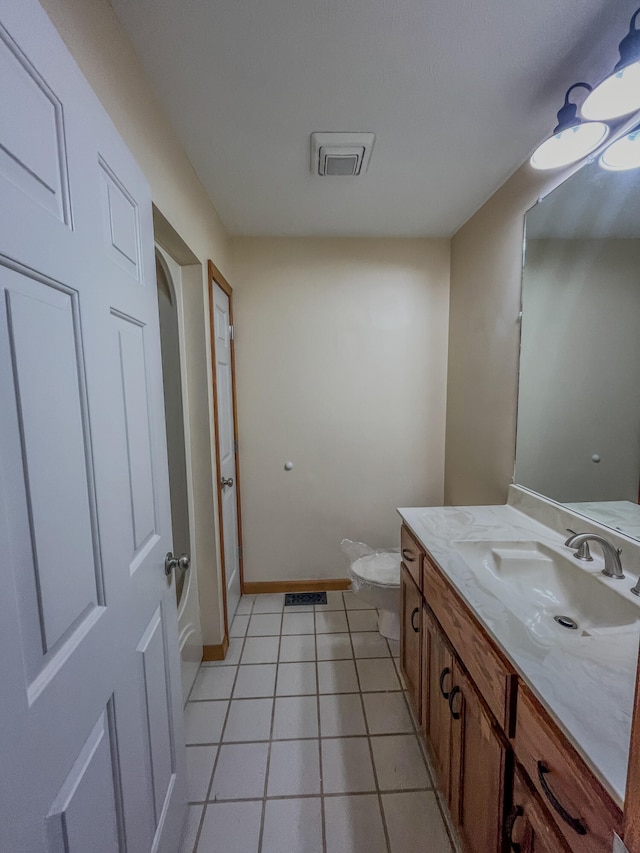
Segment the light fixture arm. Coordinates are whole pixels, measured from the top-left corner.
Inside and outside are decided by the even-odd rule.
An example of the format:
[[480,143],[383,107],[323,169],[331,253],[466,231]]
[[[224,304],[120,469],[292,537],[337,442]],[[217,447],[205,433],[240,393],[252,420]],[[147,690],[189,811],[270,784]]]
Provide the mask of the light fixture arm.
[[640,9],[638,9],[631,18],[629,31],[619,44],[620,58],[614,69],[614,73],[620,71],[628,65],[640,59],[640,31],[637,27],[637,22],[640,15]]
[[582,82],[577,82],[568,89],[565,95],[564,103],[557,115],[557,119],[558,123],[553,132],[555,134],[581,123],[581,121],[578,117],[578,106],[569,100],[570,96],[574,89],[579,88],[584,88],[590,93],[593,89],[588,83]]

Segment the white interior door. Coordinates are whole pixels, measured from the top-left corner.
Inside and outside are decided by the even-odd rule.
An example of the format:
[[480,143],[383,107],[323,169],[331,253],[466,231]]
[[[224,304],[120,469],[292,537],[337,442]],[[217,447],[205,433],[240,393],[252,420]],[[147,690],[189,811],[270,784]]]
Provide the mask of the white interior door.
[[190,557],[190,568],[185,572],[175,573],[183,696],[186,702],[200,667],[203,649],[198,590],[197,564],[191,447],[188,412],[189,408],[188,380],[186,368],[187,358],[184,322],[182,273],[180,265],[161,247],[156,245],[158,292],[169,471],[173,540],[176,554],[187,553]]
[[40,6],[33,0],[2,0],[0,11],[0,560],[0,669],[3,693],[0,703],[0,850],[15,853],[176,852],[184,815],[185,787],[182,711],[174,588],[164,575],[164,554],[172,548],[150,193],[146,181]]
[[217,411],[217,430],[219,449],[220,500],[222,508],[223,540],[226,581],[227,612],[229,621],[233,618],[240,596],[239,545],[237,505],[237,483],[233,395],[233,375],[231,357],[231,333],[229,297],[218,284],[214,282],[213,319],[215,342]]

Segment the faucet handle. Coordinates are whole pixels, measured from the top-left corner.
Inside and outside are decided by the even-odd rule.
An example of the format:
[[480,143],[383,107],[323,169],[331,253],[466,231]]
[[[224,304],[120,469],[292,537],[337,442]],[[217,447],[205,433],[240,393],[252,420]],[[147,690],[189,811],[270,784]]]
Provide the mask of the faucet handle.
[[572,538],[577,535],[577,532],[567,527],[566,532],[570,533],[571,534],[568,538],[564,543],[565,546],[568,546]]

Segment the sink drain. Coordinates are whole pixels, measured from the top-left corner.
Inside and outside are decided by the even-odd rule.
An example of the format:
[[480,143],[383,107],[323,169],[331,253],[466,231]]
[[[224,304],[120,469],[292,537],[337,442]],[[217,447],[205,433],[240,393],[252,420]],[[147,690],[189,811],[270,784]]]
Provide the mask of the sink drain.
[[562,615],[558,615],[553,618],[558,624],[565,628],[574,630],[578,628],[578,624],[575,620],[570,617]]

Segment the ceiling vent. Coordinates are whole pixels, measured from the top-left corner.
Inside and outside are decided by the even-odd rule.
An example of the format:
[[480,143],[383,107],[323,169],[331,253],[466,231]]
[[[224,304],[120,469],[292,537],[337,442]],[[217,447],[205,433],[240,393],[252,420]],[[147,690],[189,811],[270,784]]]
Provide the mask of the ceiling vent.
[[311,169],[313,174],[321,176],[358,176],[366,173],[375,137],[374,133],[331,133],[312,133],[311,138]]

